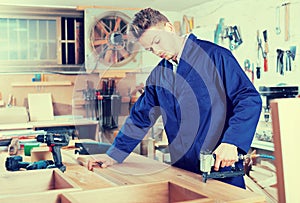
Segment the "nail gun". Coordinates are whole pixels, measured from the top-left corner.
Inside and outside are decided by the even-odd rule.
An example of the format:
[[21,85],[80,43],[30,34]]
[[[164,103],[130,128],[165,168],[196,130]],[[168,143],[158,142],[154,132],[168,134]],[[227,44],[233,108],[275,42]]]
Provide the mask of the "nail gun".
[[244,169],[240,169],[233,167],[232,167],[230,171],[219,171],[211,172],[211,170],[215,163],[215,156],[214,154],[210,154],[200,153],[200,170],[202,173],[202,180],[205,184],[207,180],[207,179],[211,178],[215,179],[222,178],[227,178],[232,177],[241,176],[245,175]]
[[[243,168],[237,168],[234,166],[232,166],[230,171],[217,171],[211,172],[211,170],[215,163],[215,154],[207,153],[202,153],[204,152],[200,153],[200,170],[202,173],[202,180],[205,184],[207,180],[208,179],[213,178],[211,179],[227,178],[240,176],[244,176],[244,175],[249,173],[248,171]],[[261,154],[256,154],[256,153],[255,149],[251,154],[248,154],[244,155],[240,154],[237,156],[237,160],[243,160],[249,162],[257,158],[263,158],[268,159],[275,160],[275,157],[271,155]]]

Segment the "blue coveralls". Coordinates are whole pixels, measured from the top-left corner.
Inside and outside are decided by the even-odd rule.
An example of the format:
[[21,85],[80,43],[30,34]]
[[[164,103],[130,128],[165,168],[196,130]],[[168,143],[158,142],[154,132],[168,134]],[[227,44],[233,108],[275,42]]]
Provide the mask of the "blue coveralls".
[[[197,39],[195,35],[190,34],[186,42],[175,75],[172,70],[173,66],[170,62],[164,59],[153,69],[147,80],[144,93],[139,98],[132,108],[128,117],[107,153],[111,157],[121,163],[140,142],[159,116],[162,115],[164,126],[168,139],[172,165],[192,172],[199,173],[199,157],[200,151],[212,152],[221,142],[233,144],[238,147],[239,153],[246,154],[250,147],[254,135],[261,111],[261,97],[240,66],[230,51],[226,49],[207,41]],[[245,188],[243,177],[220,179],[226,183]],[[243,162],[239,162],[236,166],[241,168]],[[219,170],[229,170],[228,166]]]

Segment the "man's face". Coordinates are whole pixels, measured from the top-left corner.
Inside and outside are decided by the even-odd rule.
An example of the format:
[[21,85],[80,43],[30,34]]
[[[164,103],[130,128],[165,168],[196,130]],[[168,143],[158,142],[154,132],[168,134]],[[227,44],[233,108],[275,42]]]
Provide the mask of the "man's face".
[[174,33],[170,27],[169,29],[168,25],[163,26],[162,25],[153,27],[147,29],[139,39],[140,44],[146,49],[144,50],[150,51],[161,58],[164,58],[168,60],[171,59],[175,59],[178,53],[178,49],[177,51],[176,48],[174,41]]

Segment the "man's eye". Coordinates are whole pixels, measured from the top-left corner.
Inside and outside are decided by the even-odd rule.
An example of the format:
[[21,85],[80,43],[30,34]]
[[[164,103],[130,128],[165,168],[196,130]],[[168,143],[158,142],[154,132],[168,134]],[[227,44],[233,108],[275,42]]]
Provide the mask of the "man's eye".
[[154,41],[155,44],[159,44],[160,40],[160,38],[155,38]]
[[144,49],[147,51],[153,52],[153,48],[151,47],[147,48]]

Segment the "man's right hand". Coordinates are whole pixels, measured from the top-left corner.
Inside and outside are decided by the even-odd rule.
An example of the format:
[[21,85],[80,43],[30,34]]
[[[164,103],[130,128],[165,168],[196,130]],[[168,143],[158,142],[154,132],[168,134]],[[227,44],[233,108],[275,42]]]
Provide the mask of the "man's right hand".
[[87,166],[88,170],[93,171],[93,168],[96,166],[100,166],[101,168],[105,168],[114,164],[118,162],[116,161],[107,155],[105,154],[106,155],[100,158],[96,158],[88,160],[88,162]]

